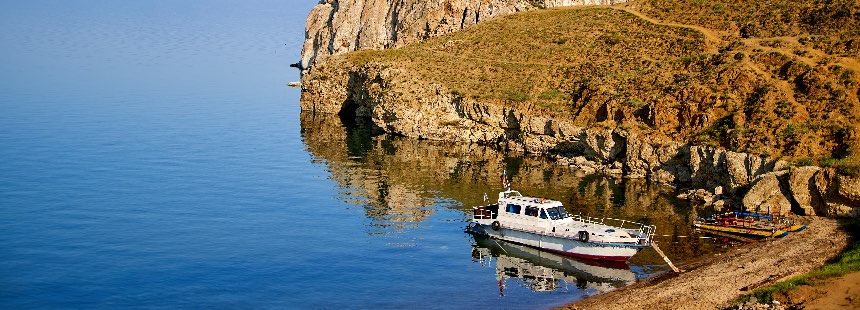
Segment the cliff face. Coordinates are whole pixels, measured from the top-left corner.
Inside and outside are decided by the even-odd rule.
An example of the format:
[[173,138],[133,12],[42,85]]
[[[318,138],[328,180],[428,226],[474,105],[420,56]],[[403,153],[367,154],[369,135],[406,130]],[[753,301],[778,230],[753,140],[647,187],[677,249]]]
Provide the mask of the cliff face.
[[[857,121],[860,111],[856,73],[856,46],[832,40],[857,36],[853,27],[833,29],[830,37],[806,36],[799,25],[797,37],[772,39],[744,38],[727,30],[714,31],[698,26],[656,21],[628,7],[571,10],[541,10],[499,18],[468,29],[401,48],[382,51],[362,51],[320,59],[303,74],[302,110],[367,119],[384,132],[421,139],[473,142],[508,149],[549,155],[560,163],[586,172],[640,178],[730,194],[749,208],[803,214],[858,215],[860,184],[853,178],[838,175],[833,169],[789,168],[789,163],[772,158],[795,156],[844,158],[857,143]],[[816,11],[806,11],[800,5],[800,26],[815,20]],[[847,48],[821,51],[830,44]],[[708,202],[721,203],[718,197]]]
[[839,176],[832,170],[813,167],[789,168],[789,163],[749,154],[733,152],[711,146],[698,146],[640,135],[616,129],[590,129],[577,126],[571,121],[528,112],[515,106],[490,104],[473,98],[465,98],[435,83],[417,79],[407,70],[375,63],[357,66],[345,60],[344,56],[335,56],[308,71],[301,101],[302,110],[317,113],[336,114],[370,120],[373,125],[389,133],[420,139],[468,142],[533,153],[548,154],[559,163],[589,173],[600,173],[631,178],[644,178],[663,183],[688,186],[742,196],[744,205],[753,210],[811,215],[859,216],[856,206],[860,205],[859,185],[855,179]]
[[488,19],[521,11],[543,8],[580,5],[601,5],[625,2],[625,0],[540,0],[534,1],[514,0],[410,0],[323,0],[309,14],[306,27],[306,35],[302,53],[301,68],[308,68],[317,62],[330,56],[360,50],[393,48],[462,29]]

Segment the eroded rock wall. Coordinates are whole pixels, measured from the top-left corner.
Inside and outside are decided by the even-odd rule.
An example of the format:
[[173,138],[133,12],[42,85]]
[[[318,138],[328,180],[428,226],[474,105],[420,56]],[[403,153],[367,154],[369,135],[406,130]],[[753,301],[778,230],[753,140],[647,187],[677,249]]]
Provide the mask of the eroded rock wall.
[[316,62],[330,56],[358,50],[392,48],[423,40],[432,37],[453,32],[492,18],[531,9],[581,5],[607,5],[625,2],[625,0],[539,0],[533,1],[517,0],[322,0],[310,13],[307,19],[305,41],[302,53],[301,68],[309,68]]
[[462,97],[439,84],[421,80],[397,67],[371,62],[361,66],[352,65],[340,56],[334,56],[311,68],[306,74],[301,105],[304,111],[346,115],[369,120],[380,129],[389,133],[420,139],[466,142],[492,145],[510,150],[549,155],[559,163],[592,173],[648,179],[658,182],[716,191],[742,198],[743,205],[754,210],[811,215],[857,216],[860,203],[860,181],[838,175],[832,170],[813,167],[789,168],[789,163],[749,154],[733,152],[709,146],[697,146],[628,133],[622,130],[579,128],[571,122],[522,111],[504,104],[484,102],[479,99]]

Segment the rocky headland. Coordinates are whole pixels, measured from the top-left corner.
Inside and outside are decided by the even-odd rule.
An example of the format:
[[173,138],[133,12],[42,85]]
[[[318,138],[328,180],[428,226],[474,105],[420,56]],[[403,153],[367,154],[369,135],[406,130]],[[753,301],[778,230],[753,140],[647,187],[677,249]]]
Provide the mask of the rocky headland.
[[[650,180],[689,190],[680,196],[719,208],[743,206],[752,211],[837,217],[860,217],[860,3],[851,0],[749,1],[738,0],[538,1],[491,0],[377,1],[328,1],[321,1],[309,16],[305,46],[299,66],[303,71],[301,109],[309,114],[331,114],[372,124],[372,130],[419,139],[462,142],[516,152],[540,154],[579,173]],[[845,230],[832,218],[806,217],[812,228],[775,241],[741,247],[734,252],[685,264],[681,275],[667,275],[569,306],[574,309],[609,308],[701,309],[729,307],[740,294],[819,268],[849,244]]]
[[[381,131],[413,138],[478,143],[516,151],[543,154],[582,171],[629,178],[642,178],[695,190],[688,196],[719,207],[734,203],[755,210],[806,215],[856,216],[860,213],[860,189],[856,158],[860,84],[857,71],[858,4],[837,1],[819,9],[810,3],[796,2],[782,5],[783,23],[776,23],[759,7],[747,8],[745,2],[706,5],[698,11],[723,11],[724,20],[675,16],[672,11],[686,11],[695,1],[675,1],[664,7],[657,2],[642,1],[612,6],[542,10],[538,8],[595,2],[537,1],[450,1],[352,2],[324,1],[310,14],[303,60],[302,110],[368,119]],[[823,8],[843,13],[821,16]],[[828,160],[831,167],[809,166]]]

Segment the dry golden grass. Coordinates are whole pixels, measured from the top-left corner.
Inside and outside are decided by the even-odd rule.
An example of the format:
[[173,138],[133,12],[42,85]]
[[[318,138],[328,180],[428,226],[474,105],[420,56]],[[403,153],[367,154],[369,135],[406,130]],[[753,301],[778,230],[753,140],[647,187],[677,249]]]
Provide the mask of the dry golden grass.
[[584,78],[593,85],[618,80],[628,81],[630,85],[638,84],[666,66],[682,66],[685,59],[690,59],[703,52],[703,34],[687,29],[662,26],[648,23],[624,11],[602,8],[583,9],[542,10],[500,18],[458,33],[431,39],[426,42],[394,50],[357,52],[350,55],[351,60],[356,63],[371,61],[395,63],[420,75],[424,80],[442,83],[453,91],[468,97],[514,102],[535,101],[552,112],[569,116],[574,112],[570,103],[573,87]]
[[631,131],[641,131],[666,138],[720,146],[733,150],[788,158],[845,158],[858,144],[860,78],[856,56],[860,46],[860,6],[856,2],[837,0],[821,4],[816,1],[761,1],[651,0],[610,7],[540,10],[498,18],[460,31],[399,49],[355,52],[347,58],[356,65],[371,62],[402,68],[413,74],[416,81],[441,84],[456,94],[491,104],[501,104],[525,111],[569,119],[584,127],[616,127]]

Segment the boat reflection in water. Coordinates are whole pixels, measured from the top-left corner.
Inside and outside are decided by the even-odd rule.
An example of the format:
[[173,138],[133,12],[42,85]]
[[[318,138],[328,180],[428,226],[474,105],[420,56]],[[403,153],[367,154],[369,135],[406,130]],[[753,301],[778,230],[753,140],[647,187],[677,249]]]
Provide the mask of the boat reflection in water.
[[624,262],[584,261],[543,251],[530,247],[500,240],[495,240],[484,236],[474,235],[474,242],[472,248],[472,256],[474,261],[490,267],[495,259],[496,278],[498,282],[500,295],[504,295],[508,279],[516,279],[521,281],[522,285],[533,291],[538,292],[569,290],[572,286],[589,294],[603,293],[632,284],[636,281],[636,276]]

